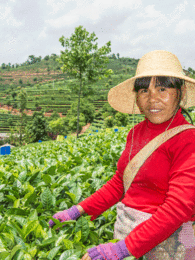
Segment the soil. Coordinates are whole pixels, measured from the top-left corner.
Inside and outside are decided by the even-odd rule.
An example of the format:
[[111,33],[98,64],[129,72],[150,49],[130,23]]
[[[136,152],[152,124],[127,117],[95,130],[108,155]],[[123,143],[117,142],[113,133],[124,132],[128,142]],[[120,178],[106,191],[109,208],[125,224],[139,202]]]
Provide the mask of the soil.
[[[11,114],[16,115],[20,115],[20,113],[18,109],[13,109],[12,106],[2,105],[0,103],[0,109],[7,111],[11,111]],[[27,110],[25,109],[24,111],[26,115],[32,116],[34,112],[35,111],[33,111],[29,109]],[[51,113],[46,113],[48,112],[44,113],[44,116],[49,117],[53,114]],[[66,116],[62,115],[62,113],[57,113],[61,116],[59,117],[64,117]]]

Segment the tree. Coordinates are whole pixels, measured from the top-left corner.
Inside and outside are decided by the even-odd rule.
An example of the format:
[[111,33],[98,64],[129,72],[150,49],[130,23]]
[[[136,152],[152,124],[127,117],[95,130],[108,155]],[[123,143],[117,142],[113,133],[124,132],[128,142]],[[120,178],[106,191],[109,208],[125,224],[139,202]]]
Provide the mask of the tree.
[[26,110],[27,100],[27,94],[25,90],[21,90],[18,96],[19,100],[19,107],[20,115],[19,132],[19,141],[21,146],[22,142],[23,136],[24,135],[24,131],[26,120],[26,114],[24,112],[25,108]]
[[116,59],[116,56],[113,52],[112,57],[114,59]]
[[44,58],[44,60],[48,61],[49,59],[49,55],[46,55]]
[[22,145],[22,144],[25,139],[25,135],[24,137],[25,131],[25,126],[27,122],[27,116],[24,112],[25,109],[27,104],[27,95],[25,90],[21,90],[19,94],[18,93],[18,97],[19,103],[18,101],[19,108],[18,106],[20,113],[20,119],[17,124],[16,126],[11,129],[11,136],[10,138],[11,142],[15,144],[16,145]]
[[53,53],[52,53],[50,57],[54,60],[57,58],[57,55]]
[[117,58],[119,59],[120,58],[120,54],[118,52],[117,54]]
[[48,128],[48,123],[42,111],[36,112],[38,111],[34,112],[32,118],[32,122],[28,124],[27,128],[27,132],[31,142],[37,142],[39,140],[45,141],[48,140],[47,130]]
[[16,98],[17,94],[14,90],[12,93],[11,91],[11,95],[14,101],[15,101],[15,96]]
[[2,69],[6,69],[6,64],[4,63],[2,63],[1,67]]
[[70,38],[65,38],[63,35],[59,40],[64,48],[65,46],[65,50],[61,52],[60,58],[57,60],[62,64],[61,68],[63,72],[69,72],[69,74],[75,77],[79,82],[79,87],[76,86],[74,90],[78,95],[77,121],[77,139],[79,132],[79,116],[80,100],[81,92],[84,86],[87,82],[91,83],[96,81],[102,77],[107,76],[113,71],[111,70],[107,70],[105,65],[109,62],[109,58],[106,56],[111,50],[111,41],[107,42],[106,45],[98,49],[97,38],[94,32],[91,34],[84,29],[82,25],[75,28],[75,32],[72,34]]

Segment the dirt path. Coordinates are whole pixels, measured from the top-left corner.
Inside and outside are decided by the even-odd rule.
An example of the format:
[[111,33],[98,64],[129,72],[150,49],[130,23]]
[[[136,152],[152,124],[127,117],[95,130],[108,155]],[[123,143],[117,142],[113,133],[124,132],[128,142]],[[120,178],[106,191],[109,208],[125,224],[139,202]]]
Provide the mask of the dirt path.
[[[18,109],[13,109],[11,106],[3,105],[4,106],[0,105],[0,109],[7,111],[9,111],[12,113],[10,114],[16,115],[20,115],[20,113]],[[26,108],[24,111],[26,115],[32,116],[35,111],[30,110],[26,110]],[[44,116],[49,117],[53,114],[51,113],[46,113],[48,112],[44,113]],[[62,113],[57,113],[61,116],[59,117],[64,117],[66,116],[62,115]]]

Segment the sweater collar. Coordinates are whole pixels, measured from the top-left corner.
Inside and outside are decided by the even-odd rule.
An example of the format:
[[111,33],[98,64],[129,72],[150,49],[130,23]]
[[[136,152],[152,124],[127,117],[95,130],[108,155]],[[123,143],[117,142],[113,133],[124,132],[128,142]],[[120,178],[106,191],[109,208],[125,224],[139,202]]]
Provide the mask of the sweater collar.
[[[145,117],[147,127],[151,129],[158,130],[165,130],[166,128],[170,123],[173,117],[172,117],[168,120],[160,124],[155,124],[151,122]],[[170,129],[179,125],[185,121],[185,119],[181,113],[181,109],[182,111],[181,107],[177,112],[169,128]]]

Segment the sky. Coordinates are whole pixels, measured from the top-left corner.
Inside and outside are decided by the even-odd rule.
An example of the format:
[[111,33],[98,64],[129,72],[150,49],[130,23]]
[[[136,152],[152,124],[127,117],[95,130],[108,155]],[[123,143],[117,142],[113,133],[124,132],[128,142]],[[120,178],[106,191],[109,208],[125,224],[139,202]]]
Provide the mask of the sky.
[[58,40],[62,35],[68,39],[74,32],[75,28],[81,25],[90,33],[94,32],[98,38],[98,48],[104,45],[111,40],[111,53],[120,54],[120,57],[127,57],[139,59],[145,54],[154,50],[166,50],[175,54],[179,59],[183,68],[187,69],[189,67],[195,69],[195,0],[132,0],[5,0],[0,0],[0,61],[0,65],[3,63],[9,64],[22,63],[26,61],[29,55],[41,56],[43,58],[47,55],[54,53],[58,55],[63,48]]

